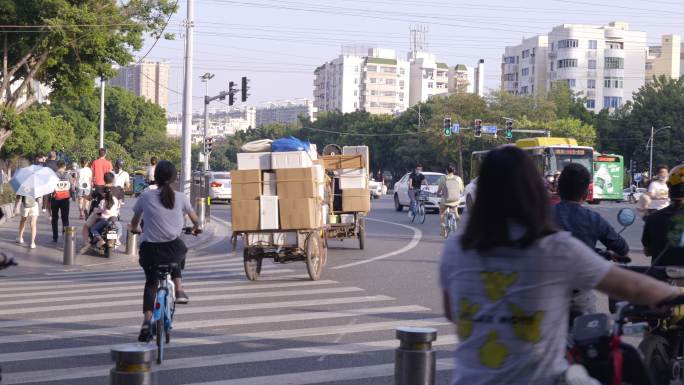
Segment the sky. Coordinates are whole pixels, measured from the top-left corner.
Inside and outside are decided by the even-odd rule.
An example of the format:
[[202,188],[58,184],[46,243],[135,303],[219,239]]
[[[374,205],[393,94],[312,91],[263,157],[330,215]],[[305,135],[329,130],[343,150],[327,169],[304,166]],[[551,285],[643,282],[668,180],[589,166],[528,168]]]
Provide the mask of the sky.
[[[205,89],[199,77],[208,71],[216,76],[209,83],[210,96],[226,90],[231,79],[239,85],[242,75],[250,79],[250,96],[245,105],[256,106],[264,102],[313,98],[313,72],[316,67],[339,56],[343,46],[394,48],[403,59],[410,49],[410,26],[425,25],[428,29],[428,50],[437,56],[438,61],[453,65],[460,64],[475,65],[480,58],[485,60],[485,87],[492,90],[500,88],[500,62],[505,46],[518,44],[521,39],[549,32],[554,26],[565,23],[603,25],[611,21],[624,21],[630,23],[630,29],[648,32],[648,45],[658,45],[662,35],[672,33],[684,35],[684,2],[680,0],[610,0],[528,0],[524,1],[484,0],[451,1],[447,0],[289,0],[195,0],[193,85],[194,109],[200,110]],[[151,48],[148,59],[169,61],[171,68],[169,83],[169,113],[174,114],[182,111],[184,36],[183,21],[186,17],[187,0],[179,0],[179,10],[170,20],[166,31],[176,35],[176,40],[155,40],[148,37],[144,47],[136,56],[141,56]],[[217,101],[211,107],[222,107]]]

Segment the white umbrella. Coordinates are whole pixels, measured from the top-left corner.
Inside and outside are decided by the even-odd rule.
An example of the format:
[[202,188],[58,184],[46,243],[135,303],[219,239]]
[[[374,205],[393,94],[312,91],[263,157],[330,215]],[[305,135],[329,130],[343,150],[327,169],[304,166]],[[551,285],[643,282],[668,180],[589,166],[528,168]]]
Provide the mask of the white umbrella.
[[11,186],[17,195],[36,198],[50,194],[54,191],[59,179],[53,170],[49,168],[36,165],[33,165],[17,170],[14,176],[10,181]]

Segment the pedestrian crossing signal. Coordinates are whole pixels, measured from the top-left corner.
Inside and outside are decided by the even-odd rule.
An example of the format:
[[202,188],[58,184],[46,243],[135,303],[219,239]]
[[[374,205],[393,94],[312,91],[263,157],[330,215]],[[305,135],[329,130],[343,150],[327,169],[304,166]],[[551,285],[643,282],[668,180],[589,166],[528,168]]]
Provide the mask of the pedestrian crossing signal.
[[450,136],[452,133],[452,123],[451,118],[444,118],[443,123],[443,131],[445,136]]

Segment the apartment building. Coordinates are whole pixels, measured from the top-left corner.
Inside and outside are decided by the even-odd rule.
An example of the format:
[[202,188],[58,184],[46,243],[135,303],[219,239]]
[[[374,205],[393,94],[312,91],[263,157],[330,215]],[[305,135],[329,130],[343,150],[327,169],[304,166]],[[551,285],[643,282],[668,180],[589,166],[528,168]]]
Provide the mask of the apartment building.
[[[598,111],[604,108],[616,109],[632,98],[632,93],[638,90],[645,82],[646,55],[646,32],[631,31],[628,24],[623,22],[612,22],[603,26],[565,24],[555,27],[547,34],[524,40],[520,45],[506,48],[502,63],[502,90],[517,95],[536,95],[543,94],[559,81],[565,82],[572,90],[586,98],[586,106],[589,110]],[[542,49],[546,49],[546,55],[542,54]],[[535,69],[532,75],[532,61]],[[534,48],[534,58],[531,56]]]
[[266,106],[256,108],[256,127],[261,127],[265,125],[277,123],[284,124],[296,124],[299,120],[299,116],[307,117],[313,121],[316,117],[316,109],[312,100],[308,99],[303,99],[296,101],[272,102],[266,103]]
[[645,80],[648,84],[656,77],[664,75],[671,78],[679,78],[682,73],[681,63],[683,58],[681,57],[682,47],[681,37],[678,35],[671,34],[662,36],[660,46],[649,46],[645,69]]
[[410,62],[410,81],[409,104],[412,106],[420,102],[424,102],[436,95],[449,93],[449,67],[446,63],[437,62],[435,55],[427,52],[416,51],[408,53],[408,58]]
[[117,76],[107,81],[109,85],[124,88],[132,92],[138,96],[142,96],[149,101],[158,105],[166,110],[168,107],[168,83],[170,67],[167,62],[158,62],[145,60],[140,63],[127,66],[120,68]]
[[458,64],[455,66],[449,68],[448,75],[448,94],[459,93],[473,93],[484,97],[484,59],[480,59],[477,65],[472,67],[462,64]]

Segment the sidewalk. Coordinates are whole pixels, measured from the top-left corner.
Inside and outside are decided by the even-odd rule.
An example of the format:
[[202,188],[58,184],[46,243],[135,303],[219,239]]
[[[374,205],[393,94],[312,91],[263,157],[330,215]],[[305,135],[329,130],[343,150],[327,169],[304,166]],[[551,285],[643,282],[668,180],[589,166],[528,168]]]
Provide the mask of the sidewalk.
[[[64,239],[61,232],[62,226],[60,217],[59,224],[59,241],[53,244],[51,223],[47,212],[41,212],[37,223],[36,249],[29,249],[30,235],[30,229],[28,225],[23,235],[25,243],[21,245],[16,243],[20,218],[16,216],[0,226],[0,250],[11,253],[19,265],[0,271],[0,277],[16,276],[20,275],[41,273],[49,271],[59,271],[82,270],[99,266],[115,265],[122,266],[137,265],[137,257],[128,257],[125,253],[126,232],[124,228],[124,236],[121,241],[122,245],[115,251],[109,259],[97,255],[89,248],[81,249],[85,244],[82,237],[82,227],[85,221],[80,220],[76,202],[72,201],[70,207],[70,226],[76,227],[76,242],[77,252],[74,265],[67,266],[63,265]],[[125,227],[133,217],[132,209],[136,199],[128,196],[121,211],[121,222]]]

